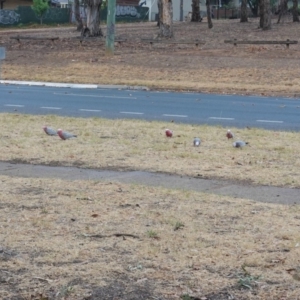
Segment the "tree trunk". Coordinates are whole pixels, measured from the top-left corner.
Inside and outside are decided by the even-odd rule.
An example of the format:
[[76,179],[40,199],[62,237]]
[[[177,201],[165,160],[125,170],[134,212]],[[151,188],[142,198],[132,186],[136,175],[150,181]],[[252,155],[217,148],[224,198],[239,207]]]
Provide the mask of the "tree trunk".
[[284,15],[286,12],[287,14],[288,8],[287,4],[288,0],[281,0],[280,3],[279,7],[279,11],[277,23],[281,23],[280,22],[282,15]]
[[299,22],[299,18],[298,5],[298,0],[293,0],[293,7],[292,11],[293,17],[293,22]]
[[247,0],[249,6],[251,10],[254,17],[257,17],[258,16],[258,12],[259,0],[254,2],[250,0]]
[[162,18],[162,0],[158,0],[157,2],[158,6],[158,19],[157,26],[160,26],[160,21]]
[[159,35],[160,37],[171,38],[173,37],[173,13],[172,0],[161,0],[162,4],[162,11],[161,15],[159,31]]
[[247,9],[247,0],[242,0],[241,5],[241,15],[240,22],[248,22]]
[[100,26],[100,11],[102,3],[102,0],[84,0],[85,5],[86,3],[87,19],[87,27],[90,36],[103,36]]
[[200,0],[192,0],[192,14],[191,21],[194,22],[199,22],[201,21],[200,10]]
[[180,20],[182,23],[183,19],[183,0],[180,0]]
[[81,18],[80,15],[80,7],[79,0],[74,0],[74,12],[75,18],[77,25],[77,31],[81,31],[83,27],[83,23]]
[[210,30],[213,26],[212,19],[212,15],[210,5],[210,0],[206,0],[207,14],[208,27]]
[[262,30],[267,30],[271,29],[271,9],[270,0],[260,0],[260,28],[264,29]]

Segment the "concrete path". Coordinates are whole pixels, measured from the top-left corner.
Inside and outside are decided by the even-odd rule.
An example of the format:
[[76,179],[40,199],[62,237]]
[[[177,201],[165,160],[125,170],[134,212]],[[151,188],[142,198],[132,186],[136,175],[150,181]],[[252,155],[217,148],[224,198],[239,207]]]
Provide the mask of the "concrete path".
[[126,171],[122,172],[116,171],[88,169],[83,169],[75,167],[58,167],[38,165],[22,164],[14,164],[6,162],[0,162],[0,174],[15,177],[38,178],[58,178],[68,180],[99,180],[116,181],[124,183],[133,183],[152,186],[157,186],[174,189],[189,190],[246,199],[263,202],[284,204],[289,205],[296,204],[300,204],[300,189],[268,186],[259,186],[242,183],[236,181],[232,181],[209,179],[205,179],[158,173],[154,173],[139,171]]

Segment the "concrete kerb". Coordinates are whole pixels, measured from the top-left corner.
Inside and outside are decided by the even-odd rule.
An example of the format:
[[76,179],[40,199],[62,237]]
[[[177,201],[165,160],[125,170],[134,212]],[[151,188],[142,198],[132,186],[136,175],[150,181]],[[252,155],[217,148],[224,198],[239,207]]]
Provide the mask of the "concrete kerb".
[[129,90],[127,89],[134,90],[149,90],[149,88],[142,86],[137,86],[117,85],[106,85],[86,84],[82,84],[62,83],[44,82],[24,81],[23,81],[1,80],[0,79],[0,84],[20,85],[37,86],[56,87],[67,88],[71,88],[92,89],[110,89]]

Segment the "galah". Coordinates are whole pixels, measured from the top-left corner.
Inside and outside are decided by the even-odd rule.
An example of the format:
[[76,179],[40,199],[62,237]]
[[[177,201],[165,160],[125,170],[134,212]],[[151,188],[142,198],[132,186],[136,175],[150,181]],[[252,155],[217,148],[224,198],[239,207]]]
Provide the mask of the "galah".
[[173,133],[170,129],[166,129],[165,132],[166,136],[168,137],[172,137]]
[[232,139],[234,136],[234,134],[230,131],[232,130],[228,129],[226,135],[226,136],[228,139]]
[[240,140],[238,141],[233,142],[233,147],[240,148],[241,148],[247,145],[248,143],[249,142],[245,142]]
[[50,127],[46,126],[43,127],[44,132],[48,135],[53,136],[57,135],[57,131],[54,129]]
[[70,138],[74,138],[78,136],[71,133],[61,130],[63,129],[59,129],[58,128],[57,133],[62,140],[66,140]]
[[196,147],[200,146],[201,142],[200,138],[195,137],[193,141],[193,145]]

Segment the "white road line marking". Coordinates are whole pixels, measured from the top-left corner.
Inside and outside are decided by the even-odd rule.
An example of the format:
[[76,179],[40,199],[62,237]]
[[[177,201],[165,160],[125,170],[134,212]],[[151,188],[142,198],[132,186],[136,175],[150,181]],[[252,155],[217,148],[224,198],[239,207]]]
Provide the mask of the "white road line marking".
[[24,105],[16,105],[10,104],[6,104],[3,106],[14,107],[24,107]]
[[230,118],[218,117],[209,117],[209,119],[223,120],[234,120],[234,118]]
[[272,123],[283,123],[283,121],[271,120],[256,120],[256,122]]
[[40,86],[45,87],[43,86],[52,87],[56,87],[75,88],[90,88],[95,89],[99,86],[98,85],[92,84],[74,84],[62,83],[44,82],[40,82],[22,81],[18,81],[4,80],[0,80],[0,83],[9,84],[21,85],[36,86]]
[[123,99],[137,99],[136,97],[114,96],[108,96],[94,95],[82,94],[66,93],[57,93],[55,92],[52,94],[57,95],[71,96],[82,97],[87,97],[102,98],[106,98]]
[[179,115],[167,114],[163,114],[163,116],[170,117],[178,117],[185,118],[189,116],[185,115]]
[[249,96],[246,97],[257,99],[265,99],[269,97],[264,96],[253,96],[249,95]]
[[58,107],[41,107],[39,108],[46,109],[55,110],[59,110],[62,108]]
[[138,115],[142,115],[145,113],[139,112],[123,112],[125,111],[119,113],[124,114],[133,114]]
[[85,109],[79,109],[80,111],[91,112],[101,112],[101,110]]

